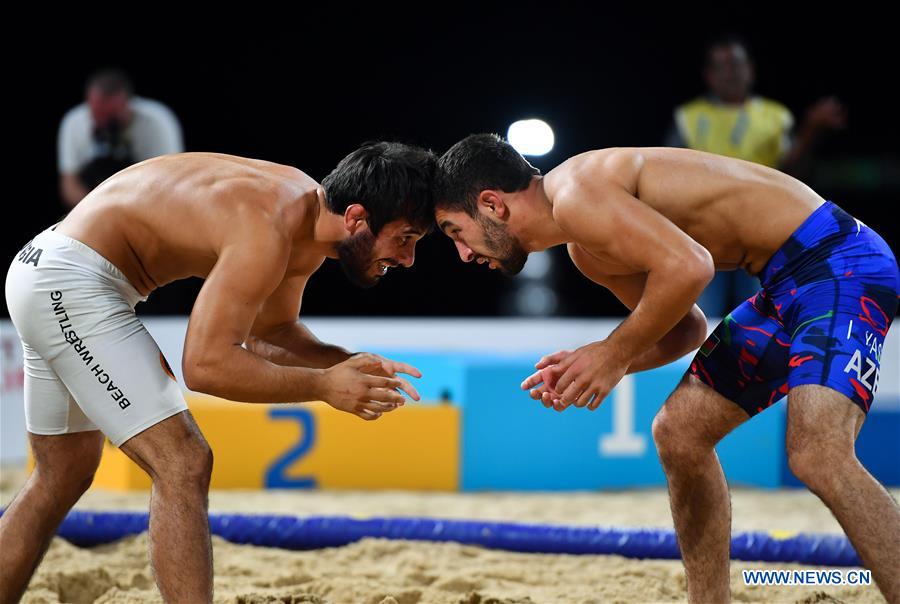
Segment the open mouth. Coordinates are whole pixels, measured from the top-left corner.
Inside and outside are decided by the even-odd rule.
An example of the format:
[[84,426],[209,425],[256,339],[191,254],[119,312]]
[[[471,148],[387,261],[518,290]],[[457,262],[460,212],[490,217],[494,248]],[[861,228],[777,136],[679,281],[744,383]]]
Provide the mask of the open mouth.
[[386,261],[379,261],[376,265],[377,272],[380,276],[384,276],[388,271],[388,269],[392,268],[397,265],[395,265]]
[[477,257],[477,264],[488,264],[489,268],[493,270],[499,267],[497,262],[493,259],[485,257]]

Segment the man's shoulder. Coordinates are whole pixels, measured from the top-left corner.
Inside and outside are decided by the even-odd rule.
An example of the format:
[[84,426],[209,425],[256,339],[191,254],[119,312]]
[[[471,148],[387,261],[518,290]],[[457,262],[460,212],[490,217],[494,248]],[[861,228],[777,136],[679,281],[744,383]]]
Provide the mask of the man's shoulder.
[[622,180],[627,180],[630,171],[626,165],[631,163],[639,149],[614,147],[585,152],[571,158],[547,174],[545,178],[545,190],[553,205],[553,215],[558,224],[566,230],[579,228],[584,216],[583,211],[586,204],[595,206],[604,199],[604,192],[611,187],[622,188]]
[[701,110],[708,110],[716,107],[716,102],[705,96],[698,96],[675,107],[675,113],[684,112],[689,112]]
[[81,103],[81,104],[74,106],[65,113],[61,121],[61,127],[70,127],[79,124],[90,124],[91,118],[89,109],[86,103]]
[[790,130],[793,126],[794,122],[794,118],[792,113],[786,106],[779,102],[772,99],[757,96],[751,99],[749,103],[754,113],[764,119],[778,124],[784,129]]
[[168,106],[159,101],[142,97],[133,97],[130,102],[131,107],[134,112],[140,115],[146,116],[152,119],[160,119],[175,120],[175,114]]
[[790,111],[784,104],[772,99],[760,96],[756,96],[751,99],[752,103],[763,110],[781,113],[790,113]]
[[629,163],[640,149],[623,147],[611,147],[588,151],[577,155],[570,158],[549,172],[545,178],[545,188],[549,194],[576,188],[593,188],[600,187],[615,181],[616,175],[622,167],[623,163]]

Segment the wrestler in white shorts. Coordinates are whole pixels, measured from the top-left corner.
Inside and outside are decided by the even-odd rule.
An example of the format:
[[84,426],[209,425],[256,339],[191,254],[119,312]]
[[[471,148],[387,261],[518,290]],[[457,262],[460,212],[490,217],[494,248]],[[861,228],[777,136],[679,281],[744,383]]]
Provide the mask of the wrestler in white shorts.
[[14,259],[7,275],[6,296],[10,315],[23,343],[25,413],[28,432],[40,435],[54,435],[100,429],[116,447],[151,426],[187,408],[182,392],[156,343],[134,312],[135,305],[145,299],[128,281],[121,271],[97,252],[83,243],[56,232],[51,228],[37,235]]

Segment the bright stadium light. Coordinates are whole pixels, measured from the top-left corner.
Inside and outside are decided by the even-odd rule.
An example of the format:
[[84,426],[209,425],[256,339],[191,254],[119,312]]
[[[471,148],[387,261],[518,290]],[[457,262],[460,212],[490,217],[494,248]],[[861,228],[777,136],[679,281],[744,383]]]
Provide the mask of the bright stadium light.
[[520,276],[527,279],[536,279],[534,280],[544,279],[549,273],[551,268],[552,260],[548,252],[544,251],[529,253],[526,263],[521,271]]
[[547,123],[538,119],[519,120],[510,125],[506,139],[521,155],[539,156],[544,155],[552,149],[554,144],[554,133]]

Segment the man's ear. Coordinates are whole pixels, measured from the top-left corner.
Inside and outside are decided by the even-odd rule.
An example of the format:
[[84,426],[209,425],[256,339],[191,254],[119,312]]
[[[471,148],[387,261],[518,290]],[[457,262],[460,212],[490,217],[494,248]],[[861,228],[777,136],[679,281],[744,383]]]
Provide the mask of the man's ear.
[[364,207],[360,204],[351,204],[345,209],[344,216],[344,223],[347,230],[352,235],[354,234],[367,223],[368,214]]
[[477,203],[480,211],[490,215],[491,214],[502,220],[506,220],[509,214],[509,209],[502,196],[498,191],[490,190],[484,190],[479,195]]

